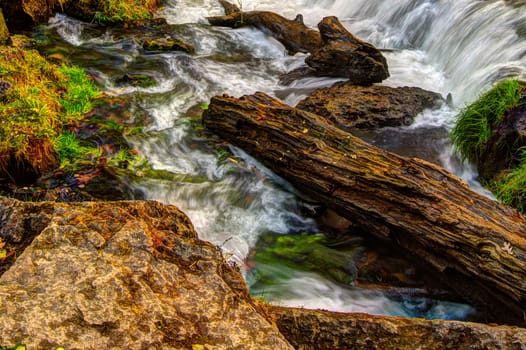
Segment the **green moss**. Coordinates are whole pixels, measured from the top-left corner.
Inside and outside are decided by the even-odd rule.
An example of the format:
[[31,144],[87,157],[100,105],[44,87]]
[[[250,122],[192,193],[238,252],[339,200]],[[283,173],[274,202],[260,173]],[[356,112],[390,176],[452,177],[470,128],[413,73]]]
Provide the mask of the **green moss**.
[[[47,61],[35,51],[24,49],[23,45],[0,47],[0,82],[9,87],[0,93],[0,177],[5,177],[16,183],[17,171],[23,174],[29,166],[37,176],[41,175],[59,166],[69,171],[73,171],[98,164],[121,168],[136,168],[145,167],[137,154],[129,149],[122,135],[126,133],[141,132],[141,128],[128,128],[113,120],[92,117],[88,121],[85,115],[92,110],[96,101],[102,94],[81,68],[69,66],[57,66]],[[110,140],[116,140],[117,144],[104,150],[93,140],[80,140],[75,131],[81,129],[86,123],[98,130],[96,134]],[[12,164],[29,164],[14,172]]]
[[26,346],[24,345],[17,345],[13,347],[10,347],[0,346],[0,350],[26,350]]
[[[270,234],[261,238],[256,249],[256,254],[253,261],[256,263],[257,275],[257,279],[265,284],[271,284],[275,281],[288,278],[289,270],[297,270],[317,272],[338,282],[345,284],[350,284],[357,278],[357,271],[353,259],[354,253],[350,251],[341,251],[328,247],[326,238],[323,235],[303,233],[298,235],[276,235]],[[278,265],[279,269],[274,269]]]
[[485,151],[486,145],[491,136],[493,127],[501,122],[502,118],[507,111],[518,106],[521,98],[521,94],[522,84],[517,80],[506,80],[498,83],[491,89],[482,95],[473,103],[462,110],[459,115],[456,124],[451,133],[451,138],[457,151],[459,151],[463,159],[476,162]]
[[92,80],[88,78],[84,69],[77,67],[72,67],[63,65],[60,70],[68,78],[65,83],[65,92],[62,96],[61,101],[65,114],[70,115],[76,119],[88,112],[93,108],[93,102],[95,98],[99,97],[101,93]]

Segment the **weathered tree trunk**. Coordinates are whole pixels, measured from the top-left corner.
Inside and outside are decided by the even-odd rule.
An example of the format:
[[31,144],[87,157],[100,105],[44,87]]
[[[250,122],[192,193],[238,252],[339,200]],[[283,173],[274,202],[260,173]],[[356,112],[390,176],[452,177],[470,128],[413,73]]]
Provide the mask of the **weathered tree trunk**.
[[262,93],[239,98],[215,96],[203,116],[205,126],[231,143],[242,148],[304,192],[376,236],[398,245],[422,262],[426,262],[438,272],[437,276],[480,308],[484,307],[501,322],[524,324],[524,312],[526,308],[526,219],[517,212],[470,190],[465,183],[442,168],[422,160],[405,158],[376,148],[329,123],[320,116],[290,107]]
[[414,319],[398,317],[376,316],[356,313],[346,314],[315,310],[277,307],[269,307],[269,312],[273,316],[280,331],[295,349],[304,350],[345,349],[434,349],[520,349],[526,342],[526,329],[502,326],[492,326],[467,322]]

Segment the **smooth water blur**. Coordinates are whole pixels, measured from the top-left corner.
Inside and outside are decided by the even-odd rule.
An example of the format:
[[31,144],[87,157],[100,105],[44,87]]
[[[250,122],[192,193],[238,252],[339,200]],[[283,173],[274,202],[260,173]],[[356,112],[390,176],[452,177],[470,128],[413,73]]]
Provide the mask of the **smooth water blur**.
[[[146,178],[135,185],[148,198],[176,205],[188,214],[201,237],[221,247],[228,258],[238,263],[244,269],[245,260],[261,235],[267,232],[282,234],[320,231],[314,220],[303,214],[310,205],[301,200],[290,186],[240,150],[230,147],[233,156],[216,151],[196,132],[190,121],[196,110],[213,96],[225,93],[236,96],[263,91],[294,105],[314,89],[331,85],[339,79],[309,78],[296,81],[289,86],[279,85],[279,75],[304,64],[305,55],[289,56],[281,44],[264,33],[253,28],[231,29],[208,26],[205,17],[224,13],[216,0],[167,0],[161,14],[186,41],[193,43],[196,49],[195,56],[177,52],[144,54],[136,42],[109,29],[102,31],[89,25],[57,14],[46,29],[54,39],[54,52],[67,55],[73,63],[86,67],[98,80],[108,94],[131,97],[138,109],[146,111],[151,118],[145,133],[129,140],[149,160],[153,167],[181,175],[180,182]],[[294,0],[286,2],[273,0],[242,0],[243,10],[270,10],[291,18],[302,12],[306,24],[315,27],[323,16],[336,15],[352,33],[386,51],[391,77],[382,84],[392,86],[417,86],[452,96],[452,105],[422,113],[411,127],[364,132],[361,136],[375,144],[408,156],[417,156],[441,164],[467,181],[477,190],[484,192],[476,181],[476,173],[470,165],[462,165],[448,143],[447,136],[459,108],[472,101],[495,81],[512,75],[526,79],[526,12],[524,7],[508,7],[503,1],[373,0]],[[344,311],[358,311],[385,314],[463,319],[473,311],[468,305],[423,299],[395,301],[379,292],[335,284],[319,274],[291,271],[288,277],[268,286],[257,285],[247,268],[248,279],[254,288],[253,292],[280,304]],[[156,80],[156,86],[145,88],[118,85],[115,80],[128,72],[144,74]]]
[[[264,288],[252,288],[251,292],[269,302],[284,306],[322,309],[331,311],[344,312],[360,312],[373,314],[424,318],[431,319],[464,319],[475,311],[468,305],[454,302],[438,301],[427,298],[407,298],[400,300],[386,297],[382,291],[369,289],[365,290],[353,287],[345,288],[339,285],[321,278],[316,274],[304,272],[290,271],[290,276],[282,281],[277,285],[271,285]],[[276,275],[282,275],[287,268],[276,266]]]

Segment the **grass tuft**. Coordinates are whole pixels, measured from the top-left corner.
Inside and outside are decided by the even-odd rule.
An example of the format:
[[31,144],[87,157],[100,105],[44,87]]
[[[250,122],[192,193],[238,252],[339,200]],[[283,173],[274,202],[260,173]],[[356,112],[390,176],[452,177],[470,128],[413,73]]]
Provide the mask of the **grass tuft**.
[[84,69],[76,67],[62,66],[63,67],[59,70],[68,78],[65,85],[65,92],[62,97],[60,102],[64,108],[64,112],[73,118],[77,118],[90,111],[93,107],[93,100],[101,95],[101,94],[93,81],[88,78]]
[[463,160],[468,160],[474,162],[478,162],[481,156],[485,152],[486,145],[492,134],[492,130],[494,126],[500,123],[506,112],[518,106],[521,98],[521,94],[522,84],[517,80],[506,80],[498,83],[491,89],[482,95],[473,103],[462,110],[459,115],[456,124],[451,133],[451,138],[457,151],[461,154]]
[[86,160],[95,159],[101,156],[101,151],[96,148],[82,145],[80,141],[76,136],[76,135],[70,132],[65,132],[58,136],[54,143],[54,150],[57,154],[60,165],[63,168],[69,168],[74,167],[75,163],[82,160]]

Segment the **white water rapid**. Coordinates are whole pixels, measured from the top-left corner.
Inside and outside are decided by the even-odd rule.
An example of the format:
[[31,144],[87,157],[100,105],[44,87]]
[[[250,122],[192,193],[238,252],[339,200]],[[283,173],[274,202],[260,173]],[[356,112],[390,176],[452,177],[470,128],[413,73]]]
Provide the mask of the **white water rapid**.
[[[172,24],[177,24],[184,39],[196,45],[195,56],[177,52],[143,55],[133,40],[116,40],[110,32],[102,34],[92,30],[90,26],[63,16],[54,16],[47,29],[56,31],[74,54],[83,57],[80,64],[99,77],[108,94],[132,96],[139,106],[149,112],[154,120],[143,135],[130,138],[130,142],[143,153],[155,168],[186,175],[188,179],[176,182],[148,179],[134,185],[148,198],[176,205],[188,214],[202,238],[220,246],[228,257],[244,268],[245,260],[261,235],[270,232],[280,234],[320,231],[314,220],[302,214],[307,204],[302,202],[292,188],[238,149],[232,148],[234,155],[246,162],[232,161],[213,151],[194,131],[187,116],[189,110],[205,103],[214,95],[226,93],[236,96],[264,91],[293,105],[313,89],[334,83],[334,79],[303,79],[288,87],[278,85],[278,75],[302,64],[305,55],[289,56],[281,44],[258,30],[248,28],[234,29],[208,27],[205,17],[223,14],[217,0],[169,0],[159,15]],[[415,86],[452,96],[453,106],[422,113],[411,127],[374,132],[367,136],[371,142],[407,155],[423,157],[441,164],[477,187],[472,167],[460,165],[448,144],[446,135],[459,108],[472,101],[495,81],[509,77],[526,78],[526,7],[500,0],[293,0],[289,1],[263,0],[242,0],[242,10],[270,10],[290,18],[302,12],[306,24],[314,26],[326,15],[336,15],[352,33],[386,51],[391,77],[383,83],[392,86]],[[373,313],[463,319],[473,310],[465,304],[428,300],[394,301],[380,292],[366,291],[337,284],[316,273],[291,271],[288,277],[256,291],[268,299],[281,304],[345,311],[363,311]],[[111,76],[115,71],[125,73],[135,69],[154,78],[158,85],[149,88],[117,87]],[[247,270],[249,282],[253,278]]]

